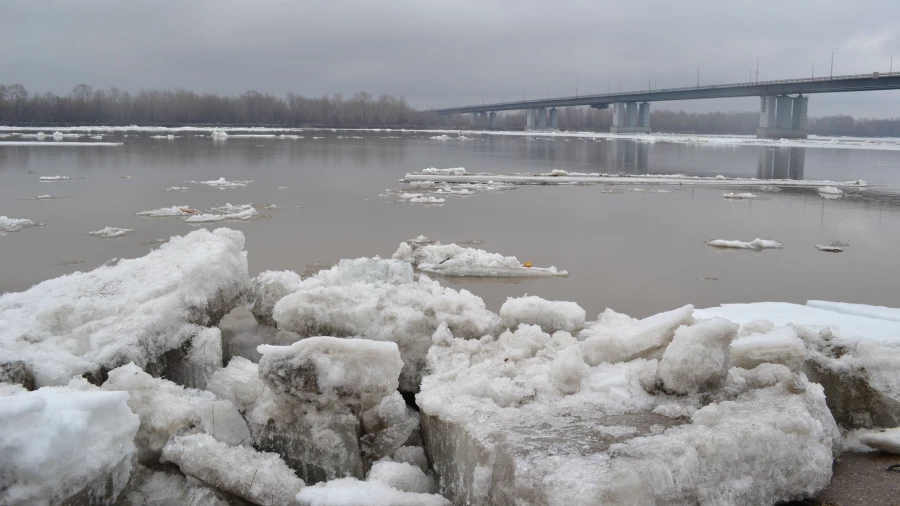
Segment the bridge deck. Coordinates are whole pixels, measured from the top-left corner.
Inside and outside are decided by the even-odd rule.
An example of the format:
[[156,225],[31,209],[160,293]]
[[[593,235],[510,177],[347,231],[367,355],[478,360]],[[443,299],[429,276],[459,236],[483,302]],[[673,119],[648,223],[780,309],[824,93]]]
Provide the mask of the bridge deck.
[[617,102],[647,102],[776,95],[846,92],[900,89],[900,71],[891,73],[870,74],[772,81],[654,90],[648,90],[620,93],[578,96],[488,104],[472,106],[446,108],[434,110],[439,115],[480,112],[487,112],[558,107],[593,105],[605,106]]

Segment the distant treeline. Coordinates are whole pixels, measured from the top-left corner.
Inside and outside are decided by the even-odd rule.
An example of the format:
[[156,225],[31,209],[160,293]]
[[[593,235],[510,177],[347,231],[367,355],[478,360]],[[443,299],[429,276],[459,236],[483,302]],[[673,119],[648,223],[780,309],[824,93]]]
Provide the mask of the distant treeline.
[[[471,115],[457,115],[448,119],[411,107],[404,98],[385,95],[376,98],[362,91],[346,98],[339,94],[317,98],[308,98],[290,93],[283,98],[250,90],[238,96],[197,93],[185,90],[144,90],[134,93],[117,89],[97,90],[86,84],[78,84],[68,95],[59,96],[52,93],[32,94],[21,84],[0,85],[0,124],[7,125],[204,125],[367,127],[469,127],[472,122]],[[758,112],[734,112],[693,113],[653,110],[651,114],[651,128],[658,132],[710,134],[754,134],[758,123]],[[856,119],[850,116],[840,115],[809,119],[809,133],[819,135],[900,137],[900,119]],[[560,109],[558,127],[565,130],[608,130],[611,123],[611,111],[582,107]],[[522,129],[526,123],[524,111],[497,115],[497,128]],[[486,118],[474,126],[486,127]]]

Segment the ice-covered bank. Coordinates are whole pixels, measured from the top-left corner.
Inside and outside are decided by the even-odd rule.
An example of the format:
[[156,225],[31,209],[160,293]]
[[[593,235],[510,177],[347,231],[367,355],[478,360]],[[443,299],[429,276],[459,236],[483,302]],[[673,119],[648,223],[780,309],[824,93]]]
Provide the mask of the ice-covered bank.
[[[831,479],[832,462],[846,444],[895,451],[900,423],[900,309],[811,300],[807,306],[769,302],[696,310],[689,305],[639,320],[608,309],[591,322],[577,302],[511,296],[496,314],[477,295],[443,287],[423,273],[411,244],[403,243],[399,257],[412,260],[365,258],[346,260],[312,275],[270,270],[249,281],[243,235],[230,229],[202,230],[173,239],[146,256],[47,281],[23,292],[0,297],[0,504],[124,504],[392,505],[765,504],[814,497]],[[260,327],[253,355],[225,356],[232,335],[213,325],[238,303],[245,303]]]
[[102,266],[90,272],[78,272],[43,282],[23,292],[0,295],[0,363],[22,361],[31,370],[38,386],[66,384],[71,378],[85,375],[98,384],[105,378],[106,372],[129,361],[160,372],[179,367],[190,358],[191,341],[202,332],[205,325],[213,325],[237,304],[241,294],[249,284],[248,268],[243,234],[229,229],[207,230],[203,229],[172,239],[144,257]]

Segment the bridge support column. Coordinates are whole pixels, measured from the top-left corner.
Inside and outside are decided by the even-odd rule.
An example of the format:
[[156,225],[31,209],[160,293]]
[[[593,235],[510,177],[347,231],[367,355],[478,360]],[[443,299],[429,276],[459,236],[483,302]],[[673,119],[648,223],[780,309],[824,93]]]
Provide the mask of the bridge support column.
[[489,117],[489,127],[492,129],[496,128],[496,119],[497,113],[495,112],[490,112]]
[[549,128],[554,130],[558,130],[558,110],[555,108],[551,108],[549,111]]
[[761,100],[759,125],[757,132],[757,138],[806,138],[808,133],[808,121],[807,117],[808,103],[808,97],[800,96],[796,97],[782,96],[762,96]]
[[528,109],[526,112],[526,130],[531,130],[535,129],[537,112],[535,109]]
[[547,128],[547,110],[548,109],[544,108],[537,109],[538,114],[537,121],[537,127],[539,130],[543,130]]
[[639,104],[635,102],[621,103],[613,103],[613,119],[610,131],[613,133],[649,133],[649,103],[643,103]]

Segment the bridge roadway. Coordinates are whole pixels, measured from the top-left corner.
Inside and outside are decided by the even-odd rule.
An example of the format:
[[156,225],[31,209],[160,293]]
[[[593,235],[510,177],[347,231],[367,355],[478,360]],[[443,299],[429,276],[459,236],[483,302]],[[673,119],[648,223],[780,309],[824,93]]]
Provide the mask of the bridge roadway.
[[613,103],[669,101],[758,96],[868,91],[900,89],[900,72],[889,73],[856,75],[771,81],[665,89],[594,95],[588,95],[531,100],[446,108],[433,110],[440,115],[489,112],[590,105],[604,109]]

